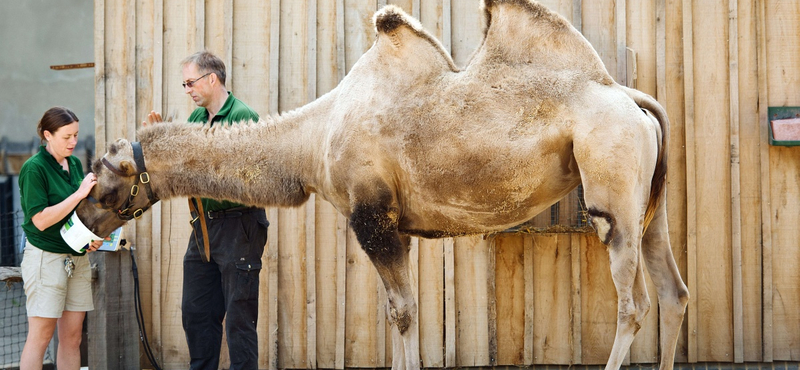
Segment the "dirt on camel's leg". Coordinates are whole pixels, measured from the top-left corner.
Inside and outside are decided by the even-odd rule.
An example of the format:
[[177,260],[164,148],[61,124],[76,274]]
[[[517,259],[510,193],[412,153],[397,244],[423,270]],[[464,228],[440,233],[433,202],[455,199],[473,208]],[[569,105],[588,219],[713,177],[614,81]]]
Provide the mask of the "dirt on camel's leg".
[[393,369],[419,370],[419,348],[418,323],[416,319],[417,307],[410,284],[409,267],[409,238],[400,236],[394,215],[397,209],[390,207],[388,202],[376,202],[356,205],[350,219],[350,223],[362,247],[370,258],[384,284],[387,294],[387,318],[392,327]]

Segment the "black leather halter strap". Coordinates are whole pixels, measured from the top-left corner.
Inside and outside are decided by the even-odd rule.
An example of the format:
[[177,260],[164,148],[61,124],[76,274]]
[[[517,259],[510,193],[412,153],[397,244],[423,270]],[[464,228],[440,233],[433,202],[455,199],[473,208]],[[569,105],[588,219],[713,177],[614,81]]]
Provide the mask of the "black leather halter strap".
[[144,187],[150,204],[146,208],[159,201],[159,198],[153,193],[151,188],[150,183],[149,173],[147,172],[142,151],[141,144],[138,142],[131,142],[132,147],[134,156],[134,160],[137,167],[139,178]]
[[[127,200],[120,209],[114,209],[106,206],[90,195],[86,199],[93,203],[95,206],[112,211],[121,219],[127,221],[140,218],[142,214],[154,204],[158,202],[159,198],[154,194],[150,185],[150,178],[145,166],[144,159],[141,146],[139,142],[131,142],[135,164],[137,169],[136,177],[136,181],[131,187]],[[139,194],[139,184],[143,185],[149,202],[143,207],[132,211],[131,207],[135,197]],[[114,167],[104,156],[101,161],[111,172],[119,176],[126,177],[131,176]]]

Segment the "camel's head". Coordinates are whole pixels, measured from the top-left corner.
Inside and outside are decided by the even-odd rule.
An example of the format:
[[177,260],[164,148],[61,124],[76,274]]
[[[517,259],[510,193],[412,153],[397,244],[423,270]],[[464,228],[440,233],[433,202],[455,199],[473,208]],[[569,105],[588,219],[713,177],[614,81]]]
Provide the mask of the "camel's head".
[[144,161],[139,143],[131,143],[124,139],[120,139],[110,145],[106,154],[92,164],[92,170],[97,178],[97,182],[86,199],[80,202],[76,211],[79,218],[87,228],[97,235],[104,237],[131,219],[138,218],[153,204],[159,199],[153,194],[150,185],[149,175],[144,169]]

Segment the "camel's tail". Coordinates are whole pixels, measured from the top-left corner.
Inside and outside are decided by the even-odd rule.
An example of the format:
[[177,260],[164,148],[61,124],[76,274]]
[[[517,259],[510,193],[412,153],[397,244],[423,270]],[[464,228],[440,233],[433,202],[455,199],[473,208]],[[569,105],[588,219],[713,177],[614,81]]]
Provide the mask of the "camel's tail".
[[644,221],[645,232],[665,194],[666,177],[668,164],[669,121],[665,109],[651,96],[640,91],[622,86],[623,90],[634,100],[639,107],[648,111],[653,114],[659,123],[661,128],[660,137],[660,141],[658,145],[658,156],[652,180],[650,193]]

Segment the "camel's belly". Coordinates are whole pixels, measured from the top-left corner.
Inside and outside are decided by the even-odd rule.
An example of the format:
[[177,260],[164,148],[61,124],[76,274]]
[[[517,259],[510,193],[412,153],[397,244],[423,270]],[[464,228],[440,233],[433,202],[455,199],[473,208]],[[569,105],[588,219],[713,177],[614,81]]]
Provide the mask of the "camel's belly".
[[427,188],[411,187],[405,190],[401,199],[402,218],[399,225],[401,232],[430,237],[450,236],[500,231],[527,221],[562,198],[578,185],[580,179],[577,169],[569,165],[565,166],[561,165],[562,160],[558,159],[553,163],[541,167],[539,172],[518,172],[506,169],[485,178],[478,177],[465,173],[465,178],[449,178],[436,176],[416,183],[427,184]]

